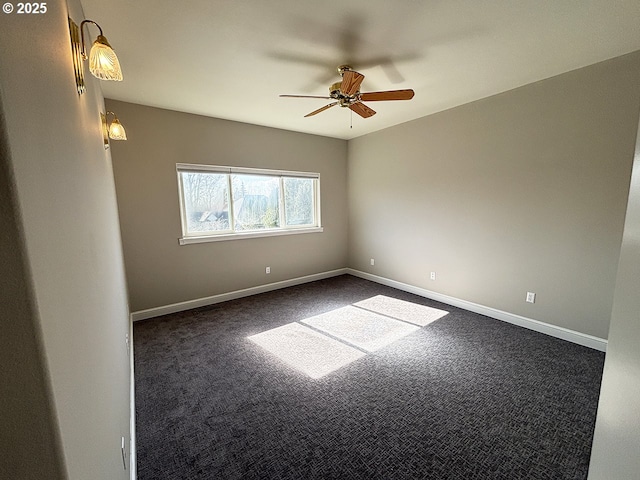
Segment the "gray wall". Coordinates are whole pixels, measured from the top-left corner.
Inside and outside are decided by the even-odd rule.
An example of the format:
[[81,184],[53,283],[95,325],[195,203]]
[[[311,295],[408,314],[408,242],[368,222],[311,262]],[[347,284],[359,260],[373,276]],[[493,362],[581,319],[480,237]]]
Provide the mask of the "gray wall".
[[606,359],[597,416],[588,480],[638,479],[640,469],[640,343],[640,139],[639,131],[636,150],[617,278]]
[[[607,338],[640,103],[640,51],[349,141],[349,267],[447,295],[602,338]],[[536,304],[524,303],[527,290],[537,294]],[[438,273],[435,282],[428,279],[431,271]],[[368,264],[375,257],[375,267]]]
[[[346,159],[346,141],[228,121],[115,101],[107,100],[107,107],[116,113],[127,130],[128,140],[124,142],[113,142],[112,150],[131,310],[136,311],[209,296],[345,267],[347,262]],[[181,233],[176,166],[177,162],[319,172],[321,176],[321,201],[323,233],[317,233],[184,245],[177,243]],[[265,266],[271,266],[271,275],[265,275]]]
[[0,453],[0,478],[63,478],[63,464],[54,410],[51,401],[51,393],[42,350],[42,342],[30,280],[29,270],[25,260],[24,243],[16,201],[7,140],[0,117],[0,226],[0,263],[2,270],[0,277],[0,385]]
[[[65,0],[50,0],[45,15],[6,15],[0,17],[0,100],[5,127],[0,139],[2,157],[0,178],[2,233],[0,243],[1,279],[0,363],[2,367],[0,414],[0,477],[13,479],[42,478],[99,479],[126,479],[129,472],[123,469],[119,442],[123,435],[129,445],[129,366],[125,340],[129,327],[125,280],[110,155],[103,147],[99,114],[103,107],[98,82],[87,76],[88,92],[79,98],[75,86]],[[70,15],[78,22],[84,18],[78,0],[69,0]]]

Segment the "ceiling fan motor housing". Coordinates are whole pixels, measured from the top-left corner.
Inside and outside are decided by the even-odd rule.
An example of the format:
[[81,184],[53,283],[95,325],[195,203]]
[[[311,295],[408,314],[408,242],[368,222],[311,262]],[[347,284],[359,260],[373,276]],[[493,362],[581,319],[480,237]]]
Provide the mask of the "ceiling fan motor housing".
[[341,83],[343,82],[336,82],[329,87],[330,94],[332,97],[335,96],[337,97],[340,93]]
[[[341,91],[342,82],[336,82],[329,87],[330,95],[333,98],[339,101],[339,105],[342,107],[348,107],[354,103],[359,102],[359,92],[353,95],[346,95]],[[343,67],[339,67],[339,69]]]

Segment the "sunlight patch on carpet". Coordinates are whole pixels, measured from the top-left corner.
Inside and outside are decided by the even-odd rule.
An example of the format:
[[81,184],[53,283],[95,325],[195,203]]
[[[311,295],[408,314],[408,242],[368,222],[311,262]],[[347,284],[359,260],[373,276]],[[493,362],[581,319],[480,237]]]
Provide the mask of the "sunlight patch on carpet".
[[409,324],[352,306],[348,306],[303,320],[303,323],[322,331],[332,336],[370,352],[380,349],[413,332],[420,328]]
[[380,295],[378,295],[344,307],[279,327],[247,338],[271,353],[287,364],[313,378],[320,378],[366,355],[366,352],[372,352],[389,345],[411,333],[447,315],[448,311]]
[[320,378],[364,356],[365,353],[329,337],[297,323],[291,323],[247,338],[266,350],[280,358],[283,362],[315,379]]
[[419,326],[425,326],[447,315],[449,312],[431,307],[418,304],[381,295],[378,295],[353,304],[358,307]]

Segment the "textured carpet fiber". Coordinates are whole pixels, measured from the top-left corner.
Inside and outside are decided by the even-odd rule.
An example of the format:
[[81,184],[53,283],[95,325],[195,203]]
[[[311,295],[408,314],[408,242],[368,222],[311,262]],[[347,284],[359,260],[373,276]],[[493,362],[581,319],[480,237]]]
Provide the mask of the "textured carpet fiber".
[[[603,353],[350,276],[342,276],[140,322],[134,324],[136,401],[138,479],[461,479],[586,479],[604,357]],[[288,330],[310,329],[322,337],[356,349],[358,354],[315,379],[267,348],[248,338],[289,325]],[[414,330],[371,352],[339,338],[344,333],[331,322],[325,322],[326,332],[314,327],[312,319],[345,307],[367,310],[402,322]],[[281,341],[276,334],[269,342]]]

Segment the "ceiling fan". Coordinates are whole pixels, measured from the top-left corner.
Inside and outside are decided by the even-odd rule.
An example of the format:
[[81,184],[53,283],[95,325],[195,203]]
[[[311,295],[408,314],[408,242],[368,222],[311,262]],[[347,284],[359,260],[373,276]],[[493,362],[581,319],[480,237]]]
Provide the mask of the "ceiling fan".
[[330,93],[328,96],[292,95],[280,95],[280,97],[301,98],[311,98],[332,99],[336,100],[304,116],[310,117],[328,109],[336,105],[350,109],[362,117],[367,118],[373,116],[376,112],[362,102],[367,101],[410,100],[414,95],[414,91],[410,89],[387,91],[361,93],[359,89],[361,84],[365,77],[360,73],[355,71],[348,65],[341,65],[337,69],[343,80],[333,84],[329,88]]

